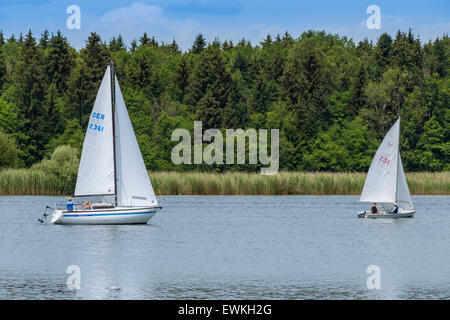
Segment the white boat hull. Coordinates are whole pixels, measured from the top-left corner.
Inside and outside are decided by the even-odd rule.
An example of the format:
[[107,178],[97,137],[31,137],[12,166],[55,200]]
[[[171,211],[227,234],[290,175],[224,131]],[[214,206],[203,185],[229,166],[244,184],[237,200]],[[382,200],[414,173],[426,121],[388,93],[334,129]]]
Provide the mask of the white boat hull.
[[373,214],[369,212],[364,211],[358,213],[358,217],[362,217],[374,219],[379,219],[377,218],[386,219],[409,218],[413,217],[416,210],[408,210],[404,209],[397,212],[399,213],[394,214],[387,212],[375,214]]
[[98,209],[78,211],[55,210],[51,219],[51,223],[58,224],[94,225],[109,224],[146,224],[162,207],[123,208],[117,207],[118,208]]

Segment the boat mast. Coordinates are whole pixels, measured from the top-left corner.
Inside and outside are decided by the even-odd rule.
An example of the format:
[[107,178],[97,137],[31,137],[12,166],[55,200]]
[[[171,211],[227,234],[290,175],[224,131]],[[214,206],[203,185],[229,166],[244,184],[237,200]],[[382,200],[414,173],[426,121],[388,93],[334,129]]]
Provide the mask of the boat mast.
[[117,174],[116,153],[116,144],[115,123],[115,86],[114,65],[111,59],[110,63],[111,93],[112,120],[113,140],[113,149],[114,171],[114,205],[117,206],[117,181],[118,183]]
[[[400,161],[400,115],[398,114],[399,127],[398,140],[398,145],[397,158],[397,162],[396,179],[395,196],[395,202],[398,202],[397,196],[398,184],[398,176]],[[398,206],[398,203],[397,204]]]

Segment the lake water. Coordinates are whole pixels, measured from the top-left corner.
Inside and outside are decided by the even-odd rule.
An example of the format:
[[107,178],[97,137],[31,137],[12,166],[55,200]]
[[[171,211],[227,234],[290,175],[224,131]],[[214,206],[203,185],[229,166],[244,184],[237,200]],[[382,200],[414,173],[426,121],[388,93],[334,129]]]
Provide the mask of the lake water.
[[[435,299],[450,298],[450,196],[416,196],[412,198],[418,211],[413,219],[385,220],[357,219],[355,213],[365,208],[355,196],[172,196],[159,198],[164,208],[146,225],[102,226],[66,226],[37,223],[46,205],[65,201],[65,197],[0,197],[0,299]],[[66,272],[69,265],[78,265],[81,271],[81,290],[69,290],[66,283],[69,276]],[[366,272],[369,265],[377,265],[380,269],[380,289],[368,290],[366,283],[369,276]]]

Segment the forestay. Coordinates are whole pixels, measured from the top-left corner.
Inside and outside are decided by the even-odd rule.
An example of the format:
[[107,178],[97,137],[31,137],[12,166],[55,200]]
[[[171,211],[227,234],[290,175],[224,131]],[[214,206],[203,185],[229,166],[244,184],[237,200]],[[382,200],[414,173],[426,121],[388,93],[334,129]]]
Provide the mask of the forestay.
[[116,145],[116,163],[118,184],[117,191],[118,206],[157,206],[157,200],[154,192],[143,160],[133,129],[118,82],[116,77],[115,86],[115,100],[116,104],[115,117]]
[[114,170],[113,147],[112,113],[111,106],[112,102],[111,91],[111,82],[110,67],[108,66],[99,89],[90,118],[83,147],[78,173],[75,192],[75,196],[90,195],[101,195],[114,194]]

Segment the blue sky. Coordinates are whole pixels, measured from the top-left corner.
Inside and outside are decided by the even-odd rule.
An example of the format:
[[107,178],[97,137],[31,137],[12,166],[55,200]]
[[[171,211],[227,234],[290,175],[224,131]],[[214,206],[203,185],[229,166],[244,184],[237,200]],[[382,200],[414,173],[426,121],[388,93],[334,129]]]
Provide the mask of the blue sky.
[[[46,28],[52,33],[61,30],[76,48],[82,47],[91,31],[96,31],[106,40],[121,33],[127,43],[134,38],[139,38],[144,31],[160,40],[170,42],[174,37],[184,50],[188,49],[197,33],[203,33],[210,42],[217,36],[222,40],[230,39],[237,41],[243,37],[255,43],[260,41],[269,33],[274,34],[289,31],[295,38],[307,29],[322,30],[350,37],[358,41],[364,38],[375,39],[384,31],[394,35],[398,28],[406,32],[410,27],[424,42],[450,32],[450,1],[444,0],[375,1],[353,0],[344,1],[321,0],[302,1],[286,0],[269,1],[243,0],[141,0],[137,1],[101,0],[0,0],[0,28],[7,35],[25,33],[31,28],[34,34],[39,36]],[[66,26],[66,21],[69,16],[65,11],[69,5],[78,5],[81,10],[81,30],[69,30]],[[369,5],[378,5],[381,10],[381,30],[369,30],[366,26],[366,21],[370,15],[365,11]]]

